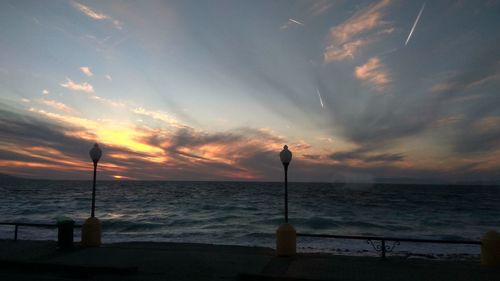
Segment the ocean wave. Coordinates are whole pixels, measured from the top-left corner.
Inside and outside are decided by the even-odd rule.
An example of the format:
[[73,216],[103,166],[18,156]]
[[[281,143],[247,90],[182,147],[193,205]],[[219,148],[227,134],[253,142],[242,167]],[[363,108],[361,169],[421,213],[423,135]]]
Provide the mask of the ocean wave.
[[[127,240],[182,241],[187,242],[226,243],[274,246],[275,241],[274,234],[278,226],[284,222],[282,183],[140,182],[107,182],[99,186],[96,202],[96,216],[103,222],[103,234],[107,241]],[[359,189],[337,188],[329,184],[292,183],[289,192],[289,219],[299,233],[311,233],[385,236],[442,239],[478,239],[488,230],[497,228],[500,223],[500,189],[455,188],[411,186],[402,187],[387,185]],[[89,216],[91,188],[88,181],[42,182],[25,181],[21,186],[3,184],[1,188],[0,209],[3,221],[54,223],[57,216],[66,214],[80,224]],[[312,250],[331,249],[350,249],[351,253],[368,249],[366,244],[340,239],[300,239],[301,245]],[[56,231],[20,227],[22,239],[57,236]],[[430,252],[446,248],[439,246],[413,245],[408,251],[416,252],[420,249]],[[478,246],[461,248],[472,253]],[[9,229],[2,231],[10,236]]]

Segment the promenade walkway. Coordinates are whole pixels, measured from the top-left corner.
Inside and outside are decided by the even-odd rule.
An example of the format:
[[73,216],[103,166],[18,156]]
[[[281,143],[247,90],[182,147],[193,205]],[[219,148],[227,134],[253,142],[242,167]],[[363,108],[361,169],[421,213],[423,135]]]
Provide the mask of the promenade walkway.
[[340,256],[324,254],[300,254],[293,258],[278,258],[274,256],[274,251],[268,248],[196,244],[136,242],[107,244],[100,248],[78,249],[68,252],[55,251],[56,243],[52,241],[24,241],[0,240],[0,280],[40,280],[44,281],[87,280],[262,280],[337,280],[341,281],[368,280],[437,280],[444,281],[449,280],[458,281],[462,280],[493,281],[500,280],[500,269],[483,268],[477,260],[463,261],[442,261],[391,257],[386,260],[369,257]]

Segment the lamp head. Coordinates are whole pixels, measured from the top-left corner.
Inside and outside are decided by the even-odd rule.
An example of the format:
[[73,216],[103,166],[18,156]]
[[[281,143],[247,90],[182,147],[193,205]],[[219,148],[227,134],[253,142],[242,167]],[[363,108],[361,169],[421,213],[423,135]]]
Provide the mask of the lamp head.
[[97,163],[101,157],[102,156],[102,152],[97,143],[95,143],[93,147],[89,152],[89,154],[91,158],[94,163],[94,164],[98,164]]
[[291,162],[292,158],[292,154],[290,150],[288,150],[288,146],[286,144],[283,149],[280,153],[280,159],[283,164],[283,165],[287,165]]

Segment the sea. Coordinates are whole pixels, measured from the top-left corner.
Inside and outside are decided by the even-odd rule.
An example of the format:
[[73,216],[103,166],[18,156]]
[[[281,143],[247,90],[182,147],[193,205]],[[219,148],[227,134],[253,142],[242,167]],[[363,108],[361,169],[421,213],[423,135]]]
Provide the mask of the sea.
[[[102,243],[137,241],[180,242],[275,247],[275,231],[284,221],[284,185],[278,182],[199,182],[177,181],[98,181],[96,196],[96,216],[101,220],[103,229]],[[312,234],[324,234],[455,240],[478,240],[489,230],[500,231],[500,187],[493,186],[380,184],[304,183],[289,183],[289,221],[299,233]],[[58,219],[69,218],[81,225],[90,215],[92,183],[88,181],[7,180],[0,182],[0,222],[55,223]],[[435,244],[402,242],[396,246],[389,242],[387,246],[395,246],[390,254],[411,257],[452,259],[477,258],[480,252],[480,245]],[[297,237],[297,248],[299,252],[311,252],[374,256],[378,254],[368,240]],[[19,239],[57,240],[57,231],[54,229],[19,227]],[[0,224],[0,239],[13,239],[14,226]],[[75,227],[75,241],[80,240],[80,229]]]

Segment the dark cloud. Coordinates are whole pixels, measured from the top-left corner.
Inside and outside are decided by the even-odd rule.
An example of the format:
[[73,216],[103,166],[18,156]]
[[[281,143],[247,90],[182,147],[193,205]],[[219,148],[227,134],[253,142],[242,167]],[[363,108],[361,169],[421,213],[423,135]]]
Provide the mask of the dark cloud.
[[344,152],[337,152],[329,155],[328,158],[337,161],[357,160],[365,162],[394,162],[401,161],[405,159],[404,155],[399,153],[395,154],[396,153],[388,153],[382,154],[380,153],[374,154],[367,149],[358,149]]
[[87,154],[81,148],[91,147],[92,142],[69,136],[63,132],[73,132],[74,128],[65,127],[54,123],[49,122],[39,118],[25,114],[20,114],[10,111],[2,109],[3,105],[0,104],[0,134],[2,142],[25,146],[38,146],[50,148],[54,148],[66,154],[80,158],[81,154]]
[[214,143],[227,144],[239,141],[243,138],[241,137],[243,136],[230,133],[213,133],[213,134],[198,132],[193,129],[185,128],[176,131],[174,135],[170,137],[169,150],[177,153],[179,147],[194,147]]
[[[496,75],[500,74],[500,51],[497,47],[500,41],[497,41],[494,45],[493,49],[481,53],[476,57],[470,60],[469,64],[460,70],[458,74],[454,75],[440,84],[442,87],[435,88],[436,93],[438,94],[442,102],[448,102],[450,99],[459,97],[465,94],[471,94],[467,90],[472,87],[479,86],[483,83],[487,82],[487,79],[492,78]],[[498,79],[498,77],[494,79]]]
[[[88,152],[93,145],[92,141],[73,136],[69,133],[75,132],[80,128],[73,128],[54,123],[39,117],[32,116],[27,113],[21,114],[3,108],[7,107],[0,104],[0,138],[3,147],[15,147],[23,149],[32,155],[4,149],[0,149],[0,160],[19,161],[30,163],[39,163],[49,165],[54,165],[61,169],[26,166],[20,171],[24,176],[42,178],[46,177],[59,178],[83,179],[88,178],[88,174],[85,170],[87,166],[81,167],[79,163],[89,163],[88,170],[92,167]],[[149,178],[155,174],[148,175],[143,172],[153,165],[147,159],[148,155],[143,153],[135,152],[119,147],[99,144],[104,152],[100,164],[112,164],[122,168],[130,177]],[[101,173],[105,178],[117,173],[117,169],[106,169]],[[68,159],[75,161],[73,166],[60,162]],[[163,168],[158,165],[154,166],[155,173]],[[124,155],[124,158],[111,158],[115,155]],[[33,151],[33,146],[42,149]],[[18,172],[13,167],[13,172]]]
[[[158,163],[150,160],[150,154],[132,151],[119,146],[100,144],[104,152],[100,164],[102,170],[100,174],[105,178],[109,178],[116,174],[139,179],[216,180],[227,179],[237,179],[239,175],[246,176],[253,175],[265,178],[269,175],[269,170],[279,162],[275,151],[268,151],[254,143],[250,145],[249,140],[258,139],[276,141],[281,140],[260,130],[248,129],[244,128],[225,133],[215,133],[211,134],[185,128],[170,134],[160,132],[145,139],[146,143],[163,149],[167,158],[166,162]],[[91,168],[88,151],[92,145],[92,141],[81,139],[68,133],[76,132],[80,128],[73,128],[57,124],[44,119],[32,116],[27,113],[22,114],[7,110],[3,105],[0,109],[1,142],[4,147],[10,146],[22,149],[32,154],[26,154],[19,151],[0,150],[0,160],[9,161],[20,161],[28,163],[40,163],[38,167],[30,166],[6,170],[28,177],[42,177],[82,179],[89,178],[85,167],[81,167],[79,163],[89,163],[89,169]],[[199,147],[210,144],[224,147],[231,156],[235,156],[235,164],[229,164],[206,158],[195,153],[184,152],[181,148],[189,148],[195,151]],[[60,162],[68,159],[76,161],[73,166]],[[38,150],[33,152],[32,147],[40,147],[43,151]],[[60,167],[59,172],[55,167]]]
[[321,155],[305,154],[303,154],[302,157],[309,160],[319,160],[321,157]]
[[369,162],[392,162],[401,161],[405,159],[405,156],[401,154],[378,154],[376,155],[364,157],[364,161]]
[[497,47],[500,41],[497,41],[493,49],[480,54],[469,62],[470,63],[459,72],[435,87],[434,92],[438,98],[439,110],[445,114],[454,115],[461,114],[462,117],[448,127],[450,131],[447,134],[447,139],[450,143],[455,153],[462,154],[466,154],[488,152],[492,152],[500,149],[500,109],[497,104],[500,104],[500,97],[497,93],[500,85],[500,51]]
[[451,141],[454,151],[461,154],[490,153],[500,149],[500,113],[498,116],[486,117],[484,119],[471,121],[467,120],[461,122],[455,125],[455,129],[451,135],[452,136]]

